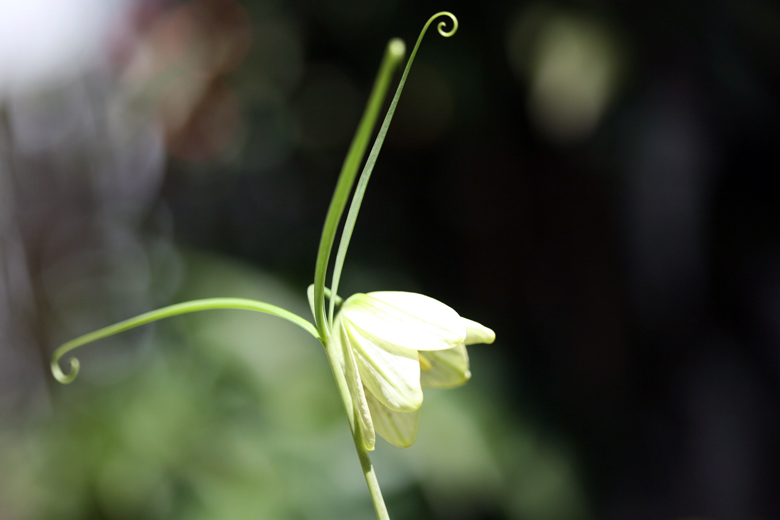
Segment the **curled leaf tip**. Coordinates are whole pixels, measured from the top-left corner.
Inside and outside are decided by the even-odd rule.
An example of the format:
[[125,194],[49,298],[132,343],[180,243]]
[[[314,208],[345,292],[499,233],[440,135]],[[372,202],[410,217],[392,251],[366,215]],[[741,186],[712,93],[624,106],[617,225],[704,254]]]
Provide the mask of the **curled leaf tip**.
[[437,24],[437,29],[440,35],[444,37],[449,37],[453,36],[456,32],[459,26],[458,21],[454,14],[445,11],[434,14],[429,20],[428,23],[430,23],[440,16],[444,16],[449,17],[452,22],[452,28],[448,31],[445,29],[447,25],[446,19],[441,21]]
[[80,370],[80,361],[74,357],[69,358],[70,372],[67,374],[64,373],[59,365],[60,355],[55,354],[52,360],[51,365],[52,374],[59,383],[68,384],[75,380]]

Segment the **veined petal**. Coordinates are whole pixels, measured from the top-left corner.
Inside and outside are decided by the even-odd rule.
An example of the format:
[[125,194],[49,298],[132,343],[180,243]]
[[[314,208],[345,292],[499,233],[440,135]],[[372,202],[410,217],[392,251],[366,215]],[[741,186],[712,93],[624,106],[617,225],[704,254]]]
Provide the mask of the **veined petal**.
[[315,308],[314,295],[314,284],[310,284],[307,289],[307,299],[309,303],[311,312],[313,317],[316,316]]
[[342,351],[345,376],[352,400],[356,421],[356,427],[360,428],[362,435],[364,447],[368,450],[373,450],[375,445],[375,431],[366,396],[360,376],[356,359],[346,331],[338,315],[334,323],[334,333],[331,340],[337,342],[336,349]]
[[480,323],[465,318],[461,318],[466,327],[466,334],[465,345],[477,344],[481,343],[488,344],[492,344],[495,340],[495,334],[493,330],[480,324]]
[[421,294],[402,292],[375,292],[368,294],[355,294],[345,302],[341,312],[365,337],[371,337],[375,343],[385,348],[390,345],[417,350],[442,350],[454,347],[466,340],[466,326],[456,311],[441,302]]
[[368,405],[373,418],[374,424],[378,433],[389,442],[395,446],[404,448],[412,445],[416,441],[419,422],[419,409],[413,412],[407,413],[393,411],[384,406],[369,393],[367,393]]
[[421,360],[422,369],[421,373],[421,383],[422,387],[443,388],[453,388],[466,383],[471,376],[467,351],[464,343],[454,348],[447,350],[419,353],[420,358],[424,358],[425,363]]
[[342,371],[346,374],[345,352],[345,348],[344,346],[346,343],[342,337],[341,329],[341,325],[336,326],[336,323],[334,323],[334,328],[333,332],[331,336],[332,340],[335,344],[334,353],[337,361]]
[[388,344],[379,346],[371,338],[364,335],[348,321],[344,319],[343,327],[346,331],[356,359],[361,381],[368,391],[385,406],[397,412],[411,412],[418,409],[422,405],[423,395],[420,380],[420,366],[417,351]]

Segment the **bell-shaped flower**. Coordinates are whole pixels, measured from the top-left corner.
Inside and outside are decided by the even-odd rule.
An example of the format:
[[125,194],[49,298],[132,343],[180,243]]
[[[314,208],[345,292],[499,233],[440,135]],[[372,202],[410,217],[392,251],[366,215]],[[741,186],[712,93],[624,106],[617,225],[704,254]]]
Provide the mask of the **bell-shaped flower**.
[[492,343],[495,338],[494,332],[478,323],[461,317],[450,307],[432,298],[420,294],[403,292],[375,292],[367,294],[355,294],[344,302],[334,321],[332,341],[336,342],[354,406],[365,447],[370,450],[374,448],[375,431],[395,446],[407,447],[415,442],[423,396],[422,387],[452,388],[463,384],[471,377],[465,344]]

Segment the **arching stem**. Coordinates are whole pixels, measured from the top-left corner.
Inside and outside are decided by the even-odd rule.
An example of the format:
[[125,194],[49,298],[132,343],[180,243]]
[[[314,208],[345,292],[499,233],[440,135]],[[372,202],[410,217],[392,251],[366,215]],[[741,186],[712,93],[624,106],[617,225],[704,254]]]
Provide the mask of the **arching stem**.
[[71,357],[69,361],[71,371],[66,375],[62,370],[59,363],[61,358],[70,351],[87,344],[125,331],[146,324],[163,319],[183,314],[208,310],[223,309],[239,309],[248,310],[270,314],[287,320],[299,326],[316,338],[320,339],[317,329],[308,321],[293,313],[274,305],[258,301],[238,298],[211,298],[176,304],[143,314],[76,338],[64,344],[54,351],[51,362],[51,369],[54,376],[60,383],[67,384],[75,380],[79,372],[80,364],[77,358]]
[[314,281],[314,317],[317,328],[321,335],[325,335],[326,319],[324,298],[327,269],[337,229],[348,200],[355,179],[386,96],[393,73],[405,54],[405,46],[401,40],[393,39],[388,44],[367,105],[342,167],[323,227],[316,261]]
[[[442,37],[451,37],[458,30],[458,22],[456,17],[451,13],[444,11],[435,14],[426,22],[418,38],[407,63],[395,93],[363,169],[353,196],[342,233],[332,275],[331,289],[333,293],[337,294],[345,258],[365,192],[376,162],[395,112],[408,75],[422,40],[432,22],[440,16],[446,16],[451,19],[453,26],[449,31],[445,31],[446,21],[441,21],[436,28]],[[334,308],[335,300],[330,300],[329,321],[332,326],[334,316]]]

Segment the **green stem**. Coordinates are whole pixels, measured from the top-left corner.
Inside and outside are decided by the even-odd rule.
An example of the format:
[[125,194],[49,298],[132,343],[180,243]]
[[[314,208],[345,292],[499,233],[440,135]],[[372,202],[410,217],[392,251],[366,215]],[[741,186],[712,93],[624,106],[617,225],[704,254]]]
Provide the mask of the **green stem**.
[[[452,36],[458,28],[458,21],[451,13],[441,12],[432,16],[421,31],[364,167],[349,209],[336,258],[333,273],[328,321],[326,325],[324,307],[326,270],[336,231],[357,171],[360,161],[350,162],[359,140],[362,147],[358,157],[362,159],[373,122],[368,126],[369,111],[377,94],[379,84],[385,70],[391,71],[386,62],[396,39],[390,43],[367,110],[364,116],[342,170],[326,219],[317,260],[313,297],[310,297],[314,315],[346,413],[355,446],[378,520],[390,520],[377,478],[368,451],[364,445],[356,410],[353,404],[348,385],[333,343],[329,336],[334,316],[340,278],[349,244],[369,180],[385,139],[412,64],[422,39],[431,23],[440,16],[448,16],[454,25],[449,32],[444,30],[445,22],[440,22],[437,27],[440,34],[446,37]],[[402,50],[396,54],[403,57]],[[404,45],[399,40],[396,46]]]
[[270,314],[287,320],[299,326],[316,338],[321,339],[317,329],[308,321],[293,313],[274,305],[258,301],[238,298],[213,298],[191,301],[173,305],[149,312],[140,315],[71,340],[56,349],[52,357],[51,368],[53,375],[60,383],[67,384],[73,381],[77,377],[80,367],[79,359],[71,357],[69,361],[71,369],[70,374],[64,374],[60,366],[59,361],[64,355],[78,347],[139,326],[163,319],[183,314],[208,310],[221,309],[239,309],[255,311]]
[[354,443],[374,507],[379,520],[390,520],[377,478],[369,454],[364,445],[355,409],[353,405],[347,382],[338,357],[334,350],[336,347],[332,341],[322,341],[325,348],[332,371],[348,420]]
[[385,98],[393,72],[405,55],[405,47],[402,41],[395,39],[389,42],[384,56],[367,105],[342,167],[328,211],[320,241],[316,263],[314,281],[314,295],[315,323],[321,336],[325,334],[325,315],[324,291],[328,264],[336,233],[358,170],[362,161]]
[[[425,24],[419,36],[407,63],[398,86],[363,169],[352,199],[343,230],[335,262],[331,285],[331,292],[337,294],[345,258],[365,192],[377,159],[384,142],[411,67],[422,40],[432,22],[440,16],[447,16],[452,20],[453,26],[450,31],[444,31],[445,21],[440,22],[437,27],[438,31],[442,36],[447,37],[454,35],[458,28],[457,18],[449,12],[440,12],[433,15]],[[332,326],[334,315],[334,308],[335,300],[330,300],[329,319]]]
[[358,435],[353,435],[354,442],[369,491],[377,516],[378,520],[390,520],[389,514],[387,510],[379,484],[368,452],[363,445],[362,438]]

